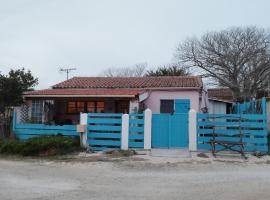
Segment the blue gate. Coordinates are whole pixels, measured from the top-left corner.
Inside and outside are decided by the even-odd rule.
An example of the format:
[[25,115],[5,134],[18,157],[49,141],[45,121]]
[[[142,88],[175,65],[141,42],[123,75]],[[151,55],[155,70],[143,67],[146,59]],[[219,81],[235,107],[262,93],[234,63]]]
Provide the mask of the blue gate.
[[188,146],[188,113],[179,113],[171,115],[172,114],[153,114],[152,119],[152,147],[155,148],[184,148]]

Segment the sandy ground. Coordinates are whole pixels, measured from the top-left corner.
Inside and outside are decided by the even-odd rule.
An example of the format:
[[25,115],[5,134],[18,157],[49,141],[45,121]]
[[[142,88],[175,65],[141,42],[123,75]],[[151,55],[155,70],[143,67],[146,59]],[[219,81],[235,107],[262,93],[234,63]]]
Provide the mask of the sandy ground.
[[211,158],[198,158],[195,156],[189,159],[171,158],[151,157],[146,155],[123,159],[100,159],[99,155],[85,156],[81,155],[79,159],[71,161],[25,160],[0,159],[0,200],[29,200],[34,199],[43,200],[52,199],[63,200],[96,199],[106,200],[113,199],[125,200],[128,199],[143,199],[192,200],[196,199],[205,200],[226,200],[230,199],[239,200],[256,200],[270,199],[270,165],[267,157],[259,159],[251,158],[247,161],[237,158],[234,159],[228,158],[215,159]]

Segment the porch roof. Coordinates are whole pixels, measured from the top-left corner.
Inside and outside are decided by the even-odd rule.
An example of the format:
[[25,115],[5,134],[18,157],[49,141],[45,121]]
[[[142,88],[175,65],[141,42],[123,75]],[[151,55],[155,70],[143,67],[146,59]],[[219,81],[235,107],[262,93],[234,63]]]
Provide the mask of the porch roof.
[[131,98],[136,96],[143,92],[143,90],[131,89],[45,89],[43,90],[38,90],[27,92],[23,95],[26,97],[129,97]]

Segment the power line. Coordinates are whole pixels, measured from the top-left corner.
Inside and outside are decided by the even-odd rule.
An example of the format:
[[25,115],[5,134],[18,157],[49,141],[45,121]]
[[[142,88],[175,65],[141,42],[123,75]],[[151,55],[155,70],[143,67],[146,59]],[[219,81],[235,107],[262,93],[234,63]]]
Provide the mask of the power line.
[[76,68],[60,68],[60,72],[65,72],[66,74],[67,81],[69,79],[69,75],[70,71],[76,70]]

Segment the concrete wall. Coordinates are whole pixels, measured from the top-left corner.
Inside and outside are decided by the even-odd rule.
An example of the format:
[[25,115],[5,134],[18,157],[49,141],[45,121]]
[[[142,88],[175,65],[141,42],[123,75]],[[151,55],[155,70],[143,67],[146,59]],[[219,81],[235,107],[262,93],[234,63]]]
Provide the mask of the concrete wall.
[[189,90],[180,90],[176,91],[152,91],[147,99],[144,101],[146,108],[149,108],[154,113],[160,113],[160,100],[165,99],[165,100],[168,99],[168,100],[173,99],[171,100],[178,99],[190,99],[191,105],[191,109],[193,109],[198,112],[199,112],[199,95],[200,97],[199,91],[193,90],[195,91]]
[[209,99],[208,112],[211,114],[226,114],[227,107],[227,103],[223,102],[216,101],[212,100]]

